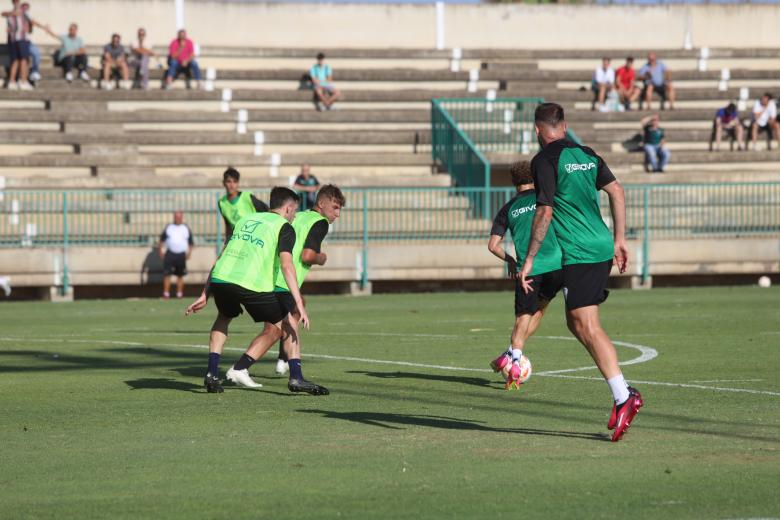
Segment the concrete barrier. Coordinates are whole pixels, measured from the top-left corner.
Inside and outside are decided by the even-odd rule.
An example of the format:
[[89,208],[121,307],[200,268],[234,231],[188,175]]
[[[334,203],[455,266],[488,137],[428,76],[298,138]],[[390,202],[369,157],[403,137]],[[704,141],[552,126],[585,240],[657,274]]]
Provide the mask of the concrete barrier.
[[[616,49],[682,48],[689,28],[694,47],[777,47],[776,29],[780,22],[780,5],[702,5],[630,6],[486,4],[482,5],[447,5],[445,9],[445,48],[454,48]],[[184,23],[191,37],[204,46],[237,46],[297,47],[436,48],[435,5],[402,5],[271,3],[185,0]],[[112,32],[119,32],[128,43],[139,26],[146,27],[151,44],[167,44],[175,35],[174,1],[165,0],[36,0],[32,14],[35,18],[51,25],[56,32],[64,33],[69,22],[79,22],[81,34],[88,44],[106,44]]]
[[[368,281],[393,285],[393,290],[415,287],[418,283],[437,282],[462,285],[478,280],[490,281],[501,280],[505,275],[504,267],[488,252],[484,243],[430,243],[391,242],[387,243],[371,243],[368,250]],[[649,243],[650,275],[668,278],[707,275],[748,275],[780,272],[780,237],[767,238],[654,240]],[[126,247],[72,247],[68,255],[69,277],[78,297],[79,287],[116,287],[121,294],[133,293],[133,286],[140,293],[151,287],[160,287],[162,263],[154,249]],[[63,265],[61,249],[0,250],[0,275],[9,277],[13,287],[54,287],[62,281]],[[361,279],[362,251],[360,244],[331,244],[326,247],[328,262],[324,268],[313,268],[306,283],[325,284],[341,283],[344,288]],[[196,287],[205,281],[216,255],[215,247],[202,246],[195,249],[189,262],[187,283]],[[630,244],[630,269],[624,276],[627,286],[641,277],[640,263],[637,255],[642,244],[633,240]]]

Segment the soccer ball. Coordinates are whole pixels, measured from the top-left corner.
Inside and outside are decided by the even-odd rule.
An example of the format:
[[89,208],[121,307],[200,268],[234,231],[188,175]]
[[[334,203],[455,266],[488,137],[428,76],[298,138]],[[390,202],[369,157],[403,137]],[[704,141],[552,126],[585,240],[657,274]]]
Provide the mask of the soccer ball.
[[[520,359],[519,364],[521,371],[521,376],[518,383],[523,383],[527,381],[530,377],[532,373],[532,365],[529,359],[524,355]],[[505,381],[509,381],[509,372],[513,364],[508,362],[501,372],[503,377]]]
[[771,287],[771,279],[767,276],[762,276],[758,279],[758,283],[759,287],[763,288],[767,288]]

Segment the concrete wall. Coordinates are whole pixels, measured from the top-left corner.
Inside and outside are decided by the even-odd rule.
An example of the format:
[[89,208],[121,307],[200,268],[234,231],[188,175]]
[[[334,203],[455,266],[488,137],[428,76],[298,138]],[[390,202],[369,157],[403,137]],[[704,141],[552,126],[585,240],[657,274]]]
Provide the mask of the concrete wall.
[[[371,244],[368,255],[369,279],[375,282],[437,280],[446,281],[495,280],[504,277],[502,265],[488,252],[485,243],[462,244],[442,243],[425,244],[396,242]],[[651,275],[666,276],[780,273],[780,238],[664,240],[651,241],[649,251]],[[160,284],[162,264],[155,250],[135,247],[120,248],[74,247],[69,251],[70,280],[72,285],[135,286]],[[60,281],[61,249],[8,249],[0,251],[0,276],[9,276],[14,287],[58,285]],[[311,282],[350,282],[360,280],[361,249],[359,245],[345,245],[327,244],[328,262],[324,268],[315,267],[307,280]],[[188,265],[190,285],[203,283],[216,256],[213,247],[197,247]],[[638,251],[642,244],[633,240],[630,244],[630,268],[627,277],[641,274]]]
[[[689,19],[695,47],[780,47],[776,29],[780,24],[780,5],[631,6],[489,5],[447,5],[446,10],[445,47],[567,49],[595,48],[607,49],[682,48]],[[389,48],[433,48],[435,44],[435,11],[433,5],[406,5],[238,3],[197,0],[185,0],[185,24],[192,36],[202,45],[324,48],[349,47]],[[82,35],[90,45],[108,42],[111,32],[120,32],[128,41],[139,25],[146,26],[152,44],[161,45],[174,37],[174,0],[34,0],[32,13],[35,18],[52,26],[57,33],[63,32],[71,21],[79,22]],[[42,42],[48,39],[41,30],[34,40]]]

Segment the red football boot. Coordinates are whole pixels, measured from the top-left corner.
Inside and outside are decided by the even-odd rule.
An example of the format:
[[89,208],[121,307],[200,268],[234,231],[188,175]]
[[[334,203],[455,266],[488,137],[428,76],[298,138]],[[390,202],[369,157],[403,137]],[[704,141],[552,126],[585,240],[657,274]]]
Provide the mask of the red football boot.
[[[615,427],[617,420],[617,416],[616,411],[617,407],[614,402],[610,418],[608,422],[608,429],[612,431]],[[629,386],[628,389],[630,394],[634,393],[638,395],[640,403],[639,406],[640,408],[643,404],[641,396],[637,390]]]
[[495,372],[501,372],[507,364],[511,362],[511,356],[505,352],[489,363],[491,368]]
[[636,389],[629,387],[629,397],[627,401],[615,409],[616,416],[613,435],[611,440],[615,442],[619,441],[631,425],[633,419],[643,405],[643,400],[640,393]]

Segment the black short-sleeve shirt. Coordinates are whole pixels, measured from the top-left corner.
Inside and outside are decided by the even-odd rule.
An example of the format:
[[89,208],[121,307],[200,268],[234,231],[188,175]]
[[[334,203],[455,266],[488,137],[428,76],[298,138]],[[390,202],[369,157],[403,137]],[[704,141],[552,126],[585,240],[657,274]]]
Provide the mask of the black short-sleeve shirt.
[[588,155],[597,158],[598,163],[595,188],[599,190],[617,179],[601,157],[588,147],[582,146],[566,139],[562,139],[549,144],[533,158],[531,165],[537,197],[537,204],[542,205],[553,206],[556,192],[557,192],[558,174],[560,156],[562,149],[576,147],[581,149]]
[[278,249],[279,253],[284,252],[292,253],[295,244],[296,238],[294,229],[291,224],[285,223],[280,230],[279,234]]
[[313,225],[309,231],[304,244],[304,249],[311,249],[317,253],[321,253],[321,245],[329,230],[329,223],[325,220],[320,220]]

